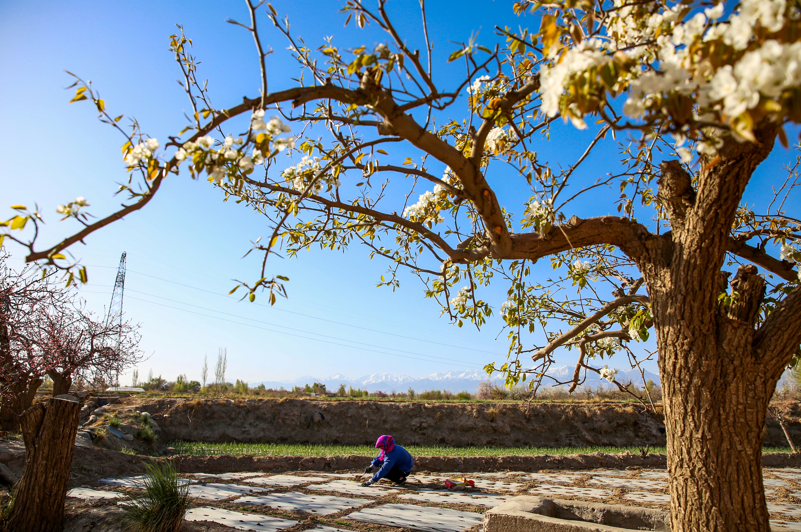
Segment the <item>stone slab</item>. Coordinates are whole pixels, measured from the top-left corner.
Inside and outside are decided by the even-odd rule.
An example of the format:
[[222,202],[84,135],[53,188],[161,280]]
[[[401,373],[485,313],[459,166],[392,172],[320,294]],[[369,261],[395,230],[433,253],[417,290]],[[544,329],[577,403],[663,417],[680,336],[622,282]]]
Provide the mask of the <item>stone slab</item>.
[[776,504],[768,503],[767,507],[770,514],[778,514],[792,516],[797,517],[801,517],[801,506],[789,504]]
[[352,520],[400,528],[409,528],[426,532],[461,532],[480,524],[482,520],[482,514],[460,511],[451,509],[400,504],[388,504],[381,506],[369,508],[348,515],[344,519]]
[[571,484],[583,476],[579,474],[557,474],[537,473],[533,473],[520,478],[521,480],[525,480],[543,482],[548,482],[560,484]]
[[402,499],[414,500],[436,504],[468,504],[492,508],[497,506],[508,500],[512,496],[493,494],[480,494],[460,492],[423,492],[425,493],[403,494],[398,497]]
[[311,477],[287,475],[275,475],[268,477],[261,477],[251,478],[244,481],[245,483],[263,486],[270,486],[293,487],[298,485],[316,482],[324,482],[331,479],[320,477]]
[[661,479],[668,480],[669,476],[668,472],[662,471],[644,471],[640,473],[640,478],[647,479]]
[[794,531],[801,531],[801,522],[790,522],[782,520],[770,520],[771,528],[773,532]]
[[632,472],[625,470],[607,470],[602,469],[600,470],[589,470],[584,472],[584,474],[590,474],[594,476],[602,476],[623,477],[627,476]]
[[564,486],[543,484],[529,490],[528,493],[545,497],[562,496],[574,497],[603,498],[601,499],[610,497],[612,493],[610,490],[594,488],[587,488]]
[[[98,482],[102,484],[123,487],[130,487],[144,489],[144,483],[145,475],[138,475],[140,476],[125,477],[117,479],[107,478],[100,479]],[[191,483],[191,481],[180,477],[177,482],[182,485]]]
[[780,478],[789,480],[801,483],[801,473],[798,473],[790,471],[771,471],[772,474]]
[[503,504],[484,513],[483,532],[527,532],[531,531],[566,532],[629,532],[637,530],[667,531],[669,526],[669,513],[665,511],[628,506],[613,505],[525,496],[515,497]]
[[262,476],[266,473],[260,472],[235,472],[231,473],[219,473],[215,474],[201,473],[194,473],[188,475],[202,479],[211,478],[223,480],[239,480],[254,477]]
[[84,487],[72,488],[66,493],[67,497],[79,498],[86,500],[93,500],[116,499],[125,497],[124,495],[111,491],[97,490]]
[[282,519],[266,516],[242,513],[229,510],[210,507],[201,507],[188,510],[185,517],[186,521],[205,521],[212,522],[240,530],[255,531],[275,532],[289,528],[297,524],[297,521]]
[[361,506],[372,502],[371,500],[339,497],[326,495],[313,495],[295,492],[279,493],[258,496],[243,497],[234,501],[234,504],[241,505],[266,506],[271,508],[288,511],[301,511],[319,515],[327,515]]
[[308,486],[306,489],[318,491],[331,491],[371,497],[379,497],[387,494],[388,490],[397,489],[389,486],[375,485],[364,487],[359,483],[353,481],[341,480],[336,480],[323,484]]
[[788,488],[790,486],[787,481],[783,480],[767,478],[764,478],[763,481],[764,486],[773,488],[780,487]]
[[609,477],[604,477],[602,478],[594,478],[588,481],[587,484],[596,485],[600,485],[605,487],[609,487],[631,489],[646,489],[659,490],[667,488],[667,482],[656,480],[630,479],[624,479]]
[[670,503],[670,497],[668,494],[648,492],[631,491],[622,498],[636,502],[666,503]]
[[524,484],[514,482],[496,481],[477,479],[472,479],[475,483],[475,487],[481,489],[493,491],[499,491],[512,492],[520,490],[524,488]]
[[258,488],[251,486],[245,486],[233,484],[212,483],[195,485],[189,487],[189,493],[190,497],[198,498],[207,500],[218,501],[241,495],[262,491],[269,491],[269,488]]

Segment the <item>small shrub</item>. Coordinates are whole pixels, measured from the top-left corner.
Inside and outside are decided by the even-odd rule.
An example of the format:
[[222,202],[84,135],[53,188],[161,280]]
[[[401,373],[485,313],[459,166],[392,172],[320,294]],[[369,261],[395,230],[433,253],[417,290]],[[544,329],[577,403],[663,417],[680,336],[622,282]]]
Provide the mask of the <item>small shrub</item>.
[[125,447],[119,449],[119,451],[124,454],[136,456],[138,453],[133,449]]
[[125,514],[130,526],[129,529],[136,532],[179,532],[183,527],[185,514],[189,506],[188,484],[180,484],[176,472],[170,463],[158,464],[154,463],[147,466],[144,478],[144,493],[132,498],[132,503],[125,506]]
[[472,395],[470,393],[466,392],[461,392],[456,395],[456,399],[464,401],[468,401],[473,399]]
[[107,430],[104,428],[99,428],[95,430],[95,438],[93,442],[95,445],[99,445],[103,443],[103,441],[105,441],[107,434]]
[[122,423],[122,420],[118,418],[115,413],[115,415],[108,420],[108,424],[113,427],[119,429]]
[[140,428],[136,430],[134,436],[138,439],[147,443],[152,444],[156,442],[157,436],[153,431],[151,427],[147,426],[146,427]]

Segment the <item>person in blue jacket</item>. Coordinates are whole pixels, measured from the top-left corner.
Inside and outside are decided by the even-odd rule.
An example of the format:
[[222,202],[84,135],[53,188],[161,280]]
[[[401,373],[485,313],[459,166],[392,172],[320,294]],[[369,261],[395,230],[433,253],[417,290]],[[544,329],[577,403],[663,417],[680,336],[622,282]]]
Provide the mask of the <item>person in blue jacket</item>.
[[380,454],[371,462],[371,465],[366,468],[365,473],[371,473],[374,467],[380,467],[380,469],[374,474],[372,478],[362,484],[362,486],[370,486],[378,482],[380,479],[385,478],[399,485],[404,484],[414,465],[413,459],[410,453],[405,449],[399,445],[395,444],[394,438],[389,435],[381,435],[377,441],[375,447],[381,450]]

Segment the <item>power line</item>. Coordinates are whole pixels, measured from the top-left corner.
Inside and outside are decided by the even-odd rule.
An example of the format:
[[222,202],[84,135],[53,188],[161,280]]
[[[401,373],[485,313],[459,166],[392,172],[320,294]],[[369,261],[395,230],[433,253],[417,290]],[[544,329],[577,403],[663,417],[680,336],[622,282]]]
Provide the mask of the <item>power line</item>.
[[[276,311],[295,315],[338,325],[340,325],[385,335],[448,347],[457,347],[460,349],[495,355],[497,352],[461,346],[456,346],[450,344],[417,338],[398,334],[346,323],[288,310],[257,303],[252,304]],[[228,296],[212,291],[177,282],[132,270],[128,270],[129,272],[162,281],[192,289],[228,299],[235,299]]]
[[[373,352],[385,355],[430,362],[449,363],[476,370],[475,366],[468,365],[448,359],[434,360],[412,356],[403,355],[394,353],[339,343],[328,340],[314,338],[302,335],[240,322],[219,317],[200,313],[185,309],[155,302],[129,295],[127,299],[133,299],[154,305],[163,307],[205,317],[249,327],[285,335],[295,337],[326,343],[330,345],[336,345],[364,351]],[[359,342],[355,342],[335,337],[311,333],[326,338],[331,338],[342,341],[346,341],[378,348],[381,349],[392,349]],[[239,316],[194,306],[203,310],[237,317]],[[260,323],[259,321],[248,318],[243,318]],[[428,355],[419,355],[424,357]],[[400,350],[395,351],[406,352]],[[417,353],[412,353],[418,355]]]

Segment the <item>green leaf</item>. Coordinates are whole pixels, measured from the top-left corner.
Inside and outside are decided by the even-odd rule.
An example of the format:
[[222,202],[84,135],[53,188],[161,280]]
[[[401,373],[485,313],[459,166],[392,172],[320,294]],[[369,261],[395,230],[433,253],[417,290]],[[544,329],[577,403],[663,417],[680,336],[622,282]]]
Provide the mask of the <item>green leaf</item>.
[[20,229],[20,230],[24,228],[28,220],[28,217],[16,216],[11,220],[10,229],[13,230]]
[[99,112],[101,113],[103,112],[105,108],[105,104],[104,100],[100,99],[99,99],[95,101],[95,103]]
[[84,267],[83,265],[79,270],[79,274],[80,280],[82,284],[86,284],[88,281],[88,276],[85,265]]
[[248,298],[250,302],[254,302],[255,298],[255,294],[251,292],[248,297]]
[[17,210],[27,210],[27,207],[23,205],[19,204],[15,204],[17,205],[12,205],[11,208]]
[[230,291],[229,291],[228,295],[230,295],[234,293],[240,286],[241,285],[237,285]]
[[463,55],[464,55],[465,50],[463,48],[462,50],[458,50],[454,52],[449,56],[448,61],[449,62],[451,62],[457,59]]
[[51,256],[51,259],[56,260],[63,259],[61,260],[66,259],[65,255],[61,254],[62,253],[58,253]]

